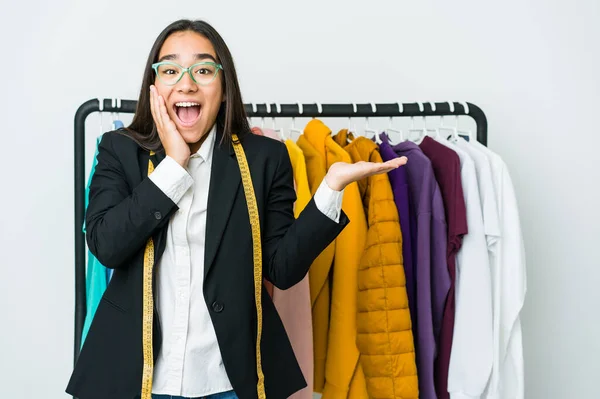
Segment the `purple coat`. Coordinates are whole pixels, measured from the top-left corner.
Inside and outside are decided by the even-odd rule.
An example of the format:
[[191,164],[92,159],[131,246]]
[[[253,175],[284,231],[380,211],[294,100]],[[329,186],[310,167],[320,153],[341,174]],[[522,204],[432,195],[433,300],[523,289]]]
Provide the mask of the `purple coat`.
[[[403,263],[405,270],[406,286],[411,318],[413,325],[416,324],[416,299],[415,295],[416,289],[416,283],[414,273],[415,268],[412,250],[412,237],[416,237],[416,214],[409,198],[408,179],[406,167],[400,167],[389,172],[388,175],[392,188],[395,203],[399,213],[400,224],[402,236],[402,247]],[[380,152],[384,162],[397,157],[397,155],[389,144],[387,138],[382,133],[382,144],[380,144]]]
[[[437,354],[436,335],[439,331],[434,331],[434,325],[438,330],[442,323],[445,303],[450,287],[451,282],[446,259],[447,235],[444,207],[439,186],[435,178],[431,162],[417,145],[411,142],[404,142],[390,148],[398,156],[406,156],[408,161],[405,167],[408,185],[409,201],[409,219],[414,220],[414,233],[411,233],[411,244],[414,269],[413,278],[415,291],[413,305],[416,310],[416,318],[412,320],[416,351],[420,395],[420,399],[437,399],[434,381],[434,362]],[[385,141],[385,135],[382,135],[382,148],[391,147]]]

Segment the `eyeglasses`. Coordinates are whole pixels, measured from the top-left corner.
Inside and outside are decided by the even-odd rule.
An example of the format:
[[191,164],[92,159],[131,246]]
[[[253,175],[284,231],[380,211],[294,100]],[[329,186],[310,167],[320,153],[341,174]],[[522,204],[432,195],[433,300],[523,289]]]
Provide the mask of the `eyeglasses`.
[[176,85],[186,72],[190,75],[191,79],[196,83],[200,85],[208,85],[215,79],[218,73],[219,69],[223,69],[222,65],[212,62],[203,62],[197,63],[187,68],[185,68],[173,62],[164,61],[162,62],[154,63],[152,67],[157,75],[161,82],[169,86]]

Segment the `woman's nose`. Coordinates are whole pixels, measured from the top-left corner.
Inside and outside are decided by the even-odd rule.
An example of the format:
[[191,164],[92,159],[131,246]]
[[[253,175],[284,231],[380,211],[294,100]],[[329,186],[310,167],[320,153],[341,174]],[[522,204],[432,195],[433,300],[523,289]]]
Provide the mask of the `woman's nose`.
[[194,92],[197,87],[196,83],[193,81],[189,73],[189,72],[186,71],[182,77],[179,82],[177,82],[176,88],[178,91],[187,92]]

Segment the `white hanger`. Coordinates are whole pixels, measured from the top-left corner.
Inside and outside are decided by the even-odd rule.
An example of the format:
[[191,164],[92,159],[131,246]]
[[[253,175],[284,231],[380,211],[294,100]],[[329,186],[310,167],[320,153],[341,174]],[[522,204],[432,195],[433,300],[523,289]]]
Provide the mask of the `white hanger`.
[[[254,115],[255,115],[257,111],[257,107],[255,103],[251,103],[252,111]],[[249,123],[251,126],[251,128],[253,124],[252,117],[253,116],[249,117]]]
[[[119,97],[117,100],[117,108],[120,109],[121,107],[121,100]],[[118,110],[116,113],[117,120],[120,120],[120,114]]]
[[[279,128],[275,128],[275,117],[276,116],[272,115],[272,129],[277,133],[278,133],[282,141],[284,141],[286,140],[283,127]],[[276,108],[278,116],[281,112],[281,108],[279,103],[275,103]]]
[[[365,119],[365,123],[364,136],[368,138],[366,133],[370,133],[374,134],[376,143],[380,143],[379,138],[375,129],[369,128],[368,121],[369,117],[367,116]],[[371,102],[370,105],[371,105],[371,109],[374,114],[376,114],[377,110],[375,104]]]
[[[267,113],[270,113],[271,107],[269,103],[265,103],[265,105],[267,109]],[[264,129],[264,125],[265,117],[263,117],[265,116],[261,117],[261,129]]]
[[[116,111],[111,111],[111,118],[112,122],[111,127],[114,131],[116,129],[116,125],[115,121],[120,120],[120,116],[118,110]],[[112,108],[120,109],[121,107],[121,99],[119,98],[112,98],[111,100],[111,104]]]
[[[423,122],[423,126],[421,129],[417,129],[411,128],[409,131],[409,140],[410,138],[410,133],[417,132],[418,134],[417,138],[410,140],[418,144],[420,144],[423,139],[429,132],[431,136],[439,139],[440,135],[438,129],[435,128],[431,129],[427,128],[426,121],[426,116],[422,114]],[[418,102],[419,108],[421,113],[425,112],[424,111],[424,107],[422,103]],[[433,112],[437,110],[434,102],[430,102],[431,107]]]
[[[458,127],[458,123],[459,121],[458,116],[456,116],[457,132],[458,135],[462,136],[466,136],[468,138],[468,142],[474,139],[476,140],[476,137],[474,137],[471,130],[460,130]],[[467,115],[469,114],[469,107],[467,103],[468,102],[459,102],[464,108]]]
[[[116,118],[115,115],[115,111],[113,110],[112,109],[110,113],[111,121],[111,129],[113,129],[114,131]],[[113,98],[111,100],[111,106],[113,109],[116,108],[116,100],[117,99]]]
[[[426,121],[425,116],[423,116],[423,120],[424,124],[423,128],[415,128],[414,125],[414,116],[411,116],[411,127],[408,131],[408,139],[416,143],[420,143],[420,142],[426,133]],[[419,110],[422,114],[424,111],[424,107],[422,103],[421,102],[417,102],[417,103],[419,107]],[[412,137],[412,133],[417,133],[417,137],[415,138]]]
[[[411,137],[411,133],[417,131],[414,126],[415,126],[414,121],[414,116],[411,116],[410,119],[411,122],[410,127],[408,130],[407,139],[413,141]],[[419,132],[421,129],[418,130]]]
[[[289,136],[291,140],[293,138],[292,133],[297,133],[299,137],[301,134],[302,136],[303,131],[295,127],[295,117],[292,117],[292,125],[290,129],[289,130]],[[299,102],[297,103],[298,107],[298,111],[299,115],[302,115],[303,113],[303,107],[302,103]]]
[[[450,141],[455,142],[458,137],[457,130],[458,122],[458,117],[459,116],[455,115],[456,120],[456,124],[457,126],[454,127],[448,126],[447,127],[443,125],[443,116],[441,116],[440,127],[438,128],[438,132],[442,132],[446,131],[451,135],[447,138],[445,134],[441,134],[441,138],[443,139],[447,139]],[[449,104],[450,112],[451,113],[453,114],[455,110],[453,102],[449,101],[448,104]]]
[[100,135],[104,134],[102,121],[103,105],[103,98],[100,98],[98,99],[99,103],[99,116],[100,122],[99,126],[100,130]]
[[357,112],[357,107],[356,103],[352,103],[353,109],[353,113],[350,117],[349,115],[348,128],[348,134],[352,133],[357,134],[356,128],[356,124],[352,125],[354,126],[351,125],[352,119],[352,115],[356,114]]
[[[389,140],[390,138],[388,133],[393,132],[397,133],[400,137],[400,142],[404,141],[403,134],[401,130],[397,130],[393,128],[392,127],[392,123],[393,117],[390,116],[389,121],[389,127],[385,130]],[[404,111],[403,109],[403,105],[400,101],[398,104],[398,111],[401,115]]]
[[[317,108],[319,116],[322,112],[322,107],[320,103],[316,103]],[[312,119],[314,119],[317,117],[313,116]]]
[[[440,134],[438,129],[437,128],[434,128],[430,129],[426,129],[426,133],[428,132],[433,134],[433,138],[434,137],[438,139],[440,138]],[[430,102],[430,106],[431,106],[433,112],[437,111],[436,110],[436,107],[435,102]]]

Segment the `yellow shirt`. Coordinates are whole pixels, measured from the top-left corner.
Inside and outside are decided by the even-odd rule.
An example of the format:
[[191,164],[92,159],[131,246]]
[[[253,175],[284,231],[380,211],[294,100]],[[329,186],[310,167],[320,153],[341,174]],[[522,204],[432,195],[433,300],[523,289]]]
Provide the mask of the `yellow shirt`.
[[308,181],[306,163],[304,155],[301,149],[294,141],[287,139],[285,142],[290,158],[292,164],[296,189],[297,199],[294,205],[294,214],[297,219],[301,212],[311,200],[312,196]]

